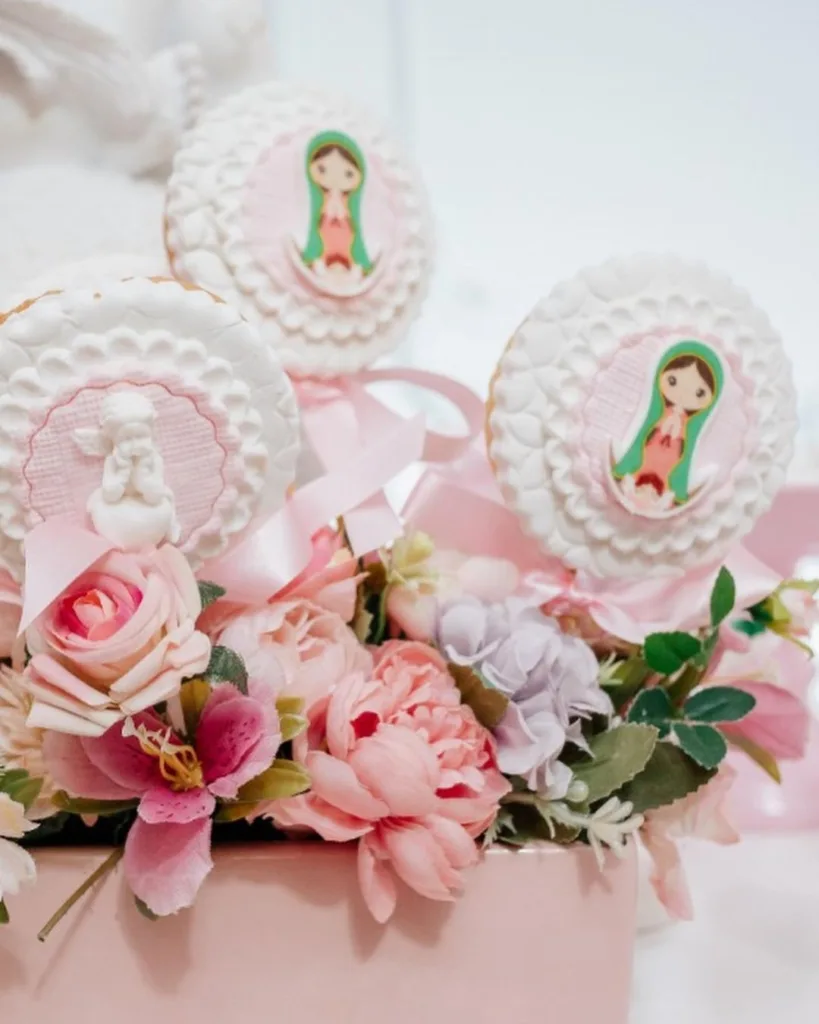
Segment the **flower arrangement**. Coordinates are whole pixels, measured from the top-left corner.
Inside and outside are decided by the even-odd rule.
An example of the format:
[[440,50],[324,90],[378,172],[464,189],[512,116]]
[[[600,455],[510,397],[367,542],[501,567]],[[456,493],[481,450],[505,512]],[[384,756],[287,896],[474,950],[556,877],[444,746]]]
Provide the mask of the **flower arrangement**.
[[[471,558],[437,548],[433,537],[415,531],[369,557],[355,557],[341,522],[316,533],[308,569],[265,602],[247,603],[195,574],[180,551],[169,543],[135,554],[109,552],[74,580],[28,625],[18,643],[15,615],[9,615],[0,690],[0,912],[5,921],[19,886],[34,881],[37,846],[87,839],[110,843],[113,851],[82,892],[120,861],[139,911],[154,919],[190,907],[212,868],[212,844],[222,841],[286,842],[296,836],[357,845],[360,892],[374,918],[387,922],[405,885],[430,899],[452,901],[468,882],[470,870],[490,843],[518,847],[537,842],[591,845],[601,866],[639,839],[654,859],[653,885],[673,914],[687,917],[691,908],[675,840],[689,834],[724,843],[738,840],[722,809],[733,775],[728,750],[743,752],[776,778],[778,757],[799,757],[806,741],[807,715],[801,702],[771,677],[759,678],[756,648],[804,643],[816,615],[815,584],[787,581],[762,599],[726,568],[711,574],[681,615],[680,628],[652,631],[635,641],[630,613],[612,596],[591,598],[578,574],[566,570],[522,572],[495,558]],[[44,938],[77,898],[75,893],[43,928]],[[9,583],[8,607],[20,609]]]

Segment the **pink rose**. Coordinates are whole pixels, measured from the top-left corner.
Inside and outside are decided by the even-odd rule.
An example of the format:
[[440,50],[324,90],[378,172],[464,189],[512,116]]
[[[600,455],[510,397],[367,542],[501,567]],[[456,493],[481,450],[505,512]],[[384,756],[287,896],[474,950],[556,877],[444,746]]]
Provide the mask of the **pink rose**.
[[13,659],[16,667],[18,662],[22,662],[22,656],[24,652],[24,641],[18,635],[22,606],[22,600],[20,587],[7,572],[0,570],[0,659]]
[[476,839],[496,817],[500,800],[511,787],[498,770],[493,739],[464,704],[442,658],[432,648],[414,642],[392,642],[378,649],[376,666],[369,677],[361,672],[348,675],[310,709],[308,729],[293,741],[294,759],[305,763],[313,784],[309,794],[275,802],[270,814],[282,828],[309,827],[328,841],[358,840],[359,879],[366,903],[377,921],[386,921],[394,911],[397,895],[394,874],[424,897],[450,901],[462,886],[462,870],[478,861]]
[[730,766],[724,763],[715,776],[704,786],[675,803],[647,813],[640,835],[653,862],[652,884],[659,900],[673,918],[688,920],[692,917],[692,906],[679,851],[674,840],[687,837],[708,840],[723,845],[737,843],[740,837],[725,816],[723,805],[736,777],[736,771]]
[[30,726],[89,736],[99,736],[114,723],[175,695],[184,679],[205,671],[210,657],[210,641],[194,627],[201,605],[196,580],[183,554],[169,545],[155,551],[139,554],[111,552],[69,586],[27,630],[26,637],[32,657],[25,673],[33,702],[28,721]]
[[271,604],[238,615],[213,639],[242,655],[252,683],[263,684],[277,694],[286,689],[290,695],[301,697],[307,706],[326,693],[338,681],[353,672],[370,673],[372,658],[341,617],[308,600],[296,599]]

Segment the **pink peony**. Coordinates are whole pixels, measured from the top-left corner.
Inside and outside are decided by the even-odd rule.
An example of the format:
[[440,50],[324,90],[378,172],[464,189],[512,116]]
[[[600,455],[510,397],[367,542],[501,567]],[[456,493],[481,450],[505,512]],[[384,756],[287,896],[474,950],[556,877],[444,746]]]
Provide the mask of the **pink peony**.
[[165,916],[191,905],[212,864],[210,850],[213,811],[218,799],[235,799],[240,787],[271,767],[282,738],[276,711],[224,684],[213,689],[198,721],[194,746],[186,744],[152,712],[141,713],[97,737],[79,737],[53,732],[46,735],[44,754],[52,778],[72,796],[96,800],[138,800],[138,815],[126,838],[124,862],[126,876],[133,893],[157,915]]
[[723,805],[736,776],[735,769],[724,763],[716,775],[703,787],[670,805],[647,813],[641,834],[645,846],[653,861],[653,870],[651,881],[658,898],[671,916],[677,919],[691,920],[692,906],[679,851],[674,840],[688,837],[707,840],[724,845],[736,843],[741,838],[725,817]]
[[325,695],[332,685],[351,673],[360,672],[366,674],[371,670],[372,658],[340,616],[306,599],[294,599],[275,603],[242,613],[234,618],[214,639],[240,654],[245,662],[252,685],[263,685],[277,694],[287,689],[289,695],[301,697],[307,706],[319,697]]
[[26,638],[32,657],[25,674],[33,702],[29,718],[30,726],[89,736],[99,736],[115,722],[175,695],[183,680],[205,670],[210,656],[210,641],[194,627],[201,605],[196,580],[183,554],[169,545],[156,551],[140,554],[110,553],[80,577],[27,629]]
[[20,587],[6,571],[0,569],[0,659],[12,659],[16,665],[22,662],[22,656],[24,652],[24,641],[18,635],[22,606],[22,600]]
[[313,782],[310,793],[274,803],[271,816],[284,828],[309,827],[328,841],[358,840],[359,879],[367,905],[376,919],[385,922],[393,912],[397,896],[393,873],[425,898],[451,901],[462,886],[462,870],[478,861],[475,840],[497,815],[499,801],[511,788],[498,770],[493,739],[464,704],[442,658],[433,649],[416,642],[391,642],[378,649],[374,670],[369,677],[360,671],[347,675],[310,709],[308,730],[294,740],[294,758],[305,764]]

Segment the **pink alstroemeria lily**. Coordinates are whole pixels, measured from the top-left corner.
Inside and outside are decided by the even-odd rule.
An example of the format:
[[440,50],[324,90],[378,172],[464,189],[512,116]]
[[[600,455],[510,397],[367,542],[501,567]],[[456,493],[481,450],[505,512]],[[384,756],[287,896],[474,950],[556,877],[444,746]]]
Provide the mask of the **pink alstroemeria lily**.
[[271,766],[282,739],[277,712],[226,684],[213,689],[200,717],[193,745],[186,743],[153,712],[145,712],[117,724],[100,737],[90,738],[52,732],[46,735],[44,754],[52,779],[72,796],[101,801],[138,800],[138,816],[127,836],[124,854],[125,875],[134,894],[160,917],[190,906],[212,866],[210,851],[213,813],[218,799],[234,799],[241,787]]

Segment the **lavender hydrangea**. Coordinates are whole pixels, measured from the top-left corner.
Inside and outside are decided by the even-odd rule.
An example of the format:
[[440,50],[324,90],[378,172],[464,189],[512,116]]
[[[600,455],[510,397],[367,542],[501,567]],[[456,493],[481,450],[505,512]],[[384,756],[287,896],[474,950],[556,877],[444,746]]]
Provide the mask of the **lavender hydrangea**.
[[438,645],[454,663],[471,666],[509,698],[508,710],[495,731],[501,770],[506,774],[524,777],[531,790],[547,793],[550,799],[564,798],[572,778],[570,769],[559,760],[567,741],[583,748],[582,721],[593,714],[611,715],[611,702],[598,683],[598,661],[589,646],[580,639],[563,633],[556,622],[523,600],[511,598],[500,604],[488,605],[468,596],[443,607],[439,612],[437,634]]

